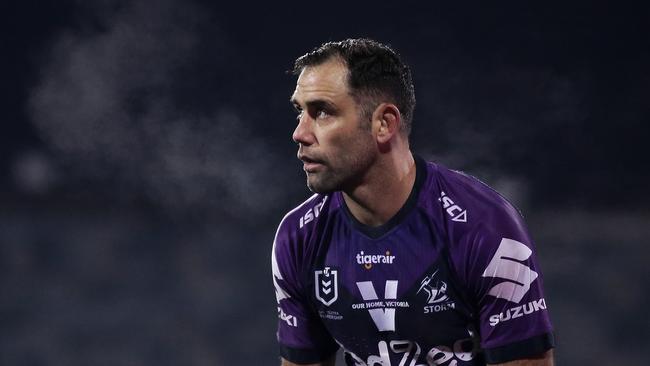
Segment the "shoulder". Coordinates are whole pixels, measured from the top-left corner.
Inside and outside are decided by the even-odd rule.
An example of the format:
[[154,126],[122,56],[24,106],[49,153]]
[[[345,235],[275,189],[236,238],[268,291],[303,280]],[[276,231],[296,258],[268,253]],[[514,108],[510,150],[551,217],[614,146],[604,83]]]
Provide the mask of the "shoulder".
[[428,162],[427,166],[429,178],[427,183],[431,186],[430,190],[436,193],[436,202],[449,223],[449,229],[464,231],[482,228],[499,226],[504,222],[521,222],[522,218],[521,214],[513,204],[497,191],[477,178],[467,173],[457,170],[450,169],[438,163]]
[[307,233],[309,229],[313,228],[313,224],[321,215],[327,211],[326,206],[329,208],[329,201],[331,201],[331,194],[315,194],[288,212],[282,219],[278,227],[275,238],[276,242],[279,238],[283,238],[295,236],[296,237],[300,236],[301,232]]
[[303,259],[307,253],[311,252],[308,246],[314,236],[318,235],[317,228],[317,223],[329,214],[333,194],[315,194],[290,211],[284,216],[279,225],[276,232],[273,244],[273,249],[274,259],[280,262],[289,261],[299,261]]
[[466,173],[446,168],[438,164],[430,164],[431,169],[435,169],[435,179],[431,182],[439,188],[439,208],[445,221],[444,228],[452,264],[466,283],[478,283],[491,258],[497,255],[497,251],[512,253],[511,257],[523,260],[528,259],[534,251],[534,244],[521,214],[505,197],[478,179]]
[[432,215],[442,222],[441,229],[444,233],[451,261],[464,278],[472,277],[468,271],[483,268],[501,245],[504,240],[508,243],[521,243],[521,251],[533,250],[534,245],[521,213],[504,196],[478,179],[466,173],[448,168],[436,163],[427,163],[429,177],[427,184],[432,187],[428,188]]

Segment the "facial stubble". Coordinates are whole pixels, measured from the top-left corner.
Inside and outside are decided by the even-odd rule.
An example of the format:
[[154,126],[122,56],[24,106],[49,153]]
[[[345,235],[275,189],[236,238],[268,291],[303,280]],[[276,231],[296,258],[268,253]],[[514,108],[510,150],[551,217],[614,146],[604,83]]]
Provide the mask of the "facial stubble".
[[330,156],[323,160],[323,166],[320,172],[307,173],[307,185],[310,190],[315,193],[329,193],[335,191],[347,191],[362,183],[365,174],[375,161],[377,157],[377,152],[369,122],[362,117],[358,124],[358,128],[355,138],[349,139],[343,139],[336,142],[339,147],[338,155],[334,156]]

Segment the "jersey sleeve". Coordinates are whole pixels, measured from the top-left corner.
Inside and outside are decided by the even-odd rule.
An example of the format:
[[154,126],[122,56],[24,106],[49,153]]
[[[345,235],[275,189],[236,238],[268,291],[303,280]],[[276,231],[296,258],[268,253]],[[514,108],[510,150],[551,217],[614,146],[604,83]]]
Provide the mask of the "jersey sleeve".
[[479,322],[481,344],[487,363],[500,363],[539,355],[554,346],[552,328],[543,291],[542,275],[533,244],[519,212],[506,201],[501,200],[491,207],[480,213],[475,224],[462,237],[460,245],[452,252],[452,257],[472,299]]
[[272,269],[277,303],[278,319],[277,337],[280,349],[280,354],[284,359],[297,364],[303,364],[316,363],[330,358],[339,347],[324,327],[320,319],[308,302],[305,285],[301,273],[304,262],[301,257],[303,244],[299,236],[287,229],[285,225],[286,217],[279,228],[273,244],[272,255]]

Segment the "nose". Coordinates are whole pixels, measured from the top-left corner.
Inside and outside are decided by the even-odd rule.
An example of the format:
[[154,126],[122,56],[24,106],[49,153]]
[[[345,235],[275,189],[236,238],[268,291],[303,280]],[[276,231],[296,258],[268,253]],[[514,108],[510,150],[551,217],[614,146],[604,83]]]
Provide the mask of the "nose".
[[315,142],[315,137],[313,133],[312,128],[313,122],[307,113],[303,113],[298,121],[298,123],[292,135],[293,141],[300,144],[308,146]]

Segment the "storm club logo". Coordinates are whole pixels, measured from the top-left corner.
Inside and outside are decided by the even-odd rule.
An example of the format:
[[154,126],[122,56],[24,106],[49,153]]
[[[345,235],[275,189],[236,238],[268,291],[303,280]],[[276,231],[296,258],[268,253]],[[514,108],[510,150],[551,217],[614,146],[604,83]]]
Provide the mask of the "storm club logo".
[[437,269],[433,274],[427,276],[422,280],[421,285],[417,292],[418,295],[421,292],[427,294],[427,305],[423,307],[424,313],[435,313],[455,308],[455,304],[447,294],[447,283],[441,280],[436,280],[435,277],[438,271]]

